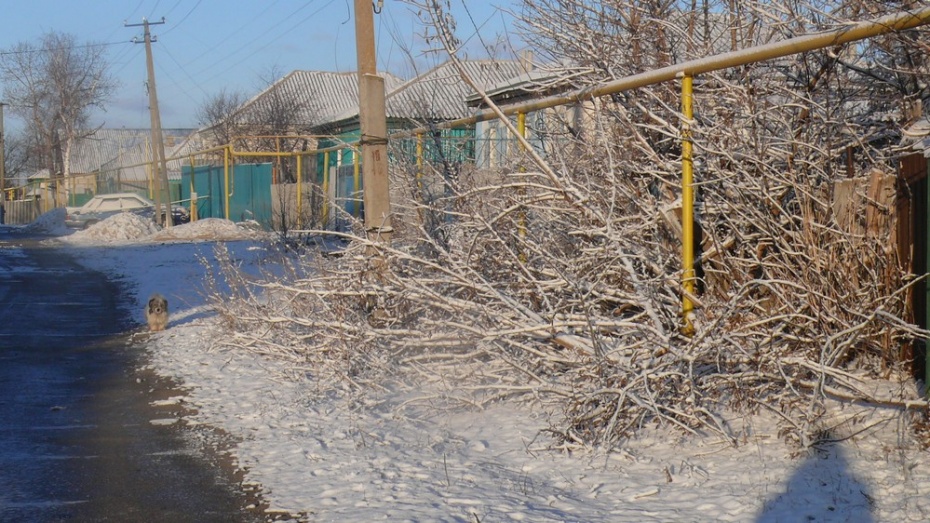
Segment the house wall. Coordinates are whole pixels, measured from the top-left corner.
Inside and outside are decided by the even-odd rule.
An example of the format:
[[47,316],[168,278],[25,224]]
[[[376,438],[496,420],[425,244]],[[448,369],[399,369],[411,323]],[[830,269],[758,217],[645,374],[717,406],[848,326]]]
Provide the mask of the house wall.
[[[588,133],[593,127],[594,101],[579,104],[560,106],[526,114],[526,138],[537,153],[544,157],[550,152],[558,150],[563,151],[577,139]],[[511,165],[520,152],[519,143],[500,120],[494,119],[476,124],[476,167],[483,169],[497,168]],[[512,116],[510,120],[515,127],[517,123],[516,116]]]

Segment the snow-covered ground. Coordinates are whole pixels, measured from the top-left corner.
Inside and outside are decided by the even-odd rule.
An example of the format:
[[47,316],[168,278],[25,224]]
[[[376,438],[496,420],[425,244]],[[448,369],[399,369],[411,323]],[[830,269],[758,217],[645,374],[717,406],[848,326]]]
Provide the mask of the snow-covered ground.
[[518,404],[502,403],[481,411],[439,405],[426,399],[430,391],[396,393],[375,391],[361,397],[323,391],[311,373],[296,375],[289,363],[241,350],[217,347],[224,333],[201,291],[206,270],[200,258],[212,259],[215,242],[226,241],[231,257],[244,268],[267,263],[274,251],[268,238],[223,220],[206,220],[161,231],[129,214],[116,217],[73,235],[61,226],[62,214],[50,213],[31,226],[61,234],[59,240],[85,264],[125,283],[133,316],[142,325],[142,304],[153,291],[166,295],[173,311],[167,331],[143,337],[155,372],[180,380],[187,396],[176,399],[197,411],[184,419],[163,421],[221,428],[239,443],[231,450],[249,485],[259,487],[273,512],[288,512],[308,521],[423,521],[496,522],[509,521],[636,522],[755,521],[930,522],[930,454],[909,437],[904,414],[875,410],[860,414],[880,422],[858,437],[799,454],[779,439],[775,422],[762,417],[730,421],[750,429],[738,448],[711,439],[701,440],[662,429],[651,430],[611,453],[595,450],[553,451],[545,433],[550,415]]

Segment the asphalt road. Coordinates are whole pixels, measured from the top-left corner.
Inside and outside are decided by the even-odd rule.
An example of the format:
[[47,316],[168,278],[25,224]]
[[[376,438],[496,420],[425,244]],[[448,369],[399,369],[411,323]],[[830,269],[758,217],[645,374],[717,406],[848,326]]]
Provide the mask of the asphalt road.
[[179,424],[164,425],[157,422],[176,414],[177,407],[152,407],[152,400],[171,394],[171,384],[142,369],[144,336],[131,338],[141,328],[117,307],[122,290],[102,274],[83,269],[61,251],[40,243],[37,239],[0,231],[0,522],[62,521],[153,522],[263,521],[258,512],[244,507],[259,501],[242,491],[234,472],[214,449],[216,440]]

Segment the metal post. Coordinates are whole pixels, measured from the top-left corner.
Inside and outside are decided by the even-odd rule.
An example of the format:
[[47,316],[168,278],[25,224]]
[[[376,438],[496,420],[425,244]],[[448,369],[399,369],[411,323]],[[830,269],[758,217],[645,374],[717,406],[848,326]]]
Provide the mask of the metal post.
[[193,154],[191,154],[189,159],[190,165],[190,213],[191,221],[194,222],[198,220],[197,209],[197,197],[195,179],[195,167]]
[[[517,230],[518,238],[522,241],[519,250],[519,258],[522,263],[526,263],[528,259],[522,243],[526,238],[527,233],[526,224],[526,210],[522,207],[518,213],[518,219]],[[519,112],[517,115],[517,128],[518,132],[522,138],[526,138],[526,112]],[[520,160],[519,172],[525,172],[524,160],[522,157]],[[520,196],[524,195],[525,191],[521,189],[517,191]],[[521,152],[524,152],[523,147],[521,142]]]
[[426,213],[424,208],[427,203],[427,198],[423,190],[423,172],[424,154],[423,133],[416,133],[415,152],[415,203],[417,203],[417,214],[420,225],[423,226],[426,224]]
[[231,194],[230,183],[229,161],[230,157],[230,147],[228,146],[224,148],[224,216],[228,221],[230,218],[230,198]]
[[358,195],[361,190],[360,181],[361,183],[360,174],[360,160],[359,155],[360,151],[353,151],[353,217],[359,217],[360,213],[360,205],[358,201]]
[[691,124],[693,117],[693,76],[685,73],[682,78],[682,110],[683,118],[681,131],[682,161],[682,287],[682,307],[683,333],[691,334],[695,331],[692,322],[693,304],[689,296],[694,294],[694,203],[693,180],[693,150]]
[[296,224],[298,229],[302,229],[302,169],[302,156],[297,153],[296,160],[296,173],[297,201],[297,209]]
[[322,222],[324,230],[328,227],[329,221],[329,192],[330,184],[329,175],[330,151],[324,152],[323,171],[323,182],[322,187],[323,197]]
[[422,183],[423,151],[423,133],[417,133],[416,138],[416,173],[415,175],[418,194],[422,194]]

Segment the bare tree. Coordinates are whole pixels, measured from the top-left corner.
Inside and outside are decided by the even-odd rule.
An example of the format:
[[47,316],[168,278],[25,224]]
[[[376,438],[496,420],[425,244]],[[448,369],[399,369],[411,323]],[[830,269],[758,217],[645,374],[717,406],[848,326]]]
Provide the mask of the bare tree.
[[[297,137],[312,126],[314,109],[304,93],[300,92],[300,87],[291,82],[291,75],[283,75],[277,67],[272,67],[261,79],[264,89],[260,95],[244,104],[235,117],[238,124],[250,137],[244,145],[254,151],[291,151],[304,148],[308,145],[306,140]],[[288,136],[295,137],[289,140]]]
[[55,156],[52,149],[55,138],[55,115],[53,111],[52,93],[45,79],[46,59],[44,49],[31,43],[21,42],[14,46],[8,54],[0,60],[0,74],[4,81],[4,97],[8,102],[12,113],[22,118],[26,123],[27,133],[31,148],[35,151],[34,158],[36,168],[46,168],[50,174],[56,173]]
[[216,145],[229,144],[238,132],[234,118],[236,113],[245,101],[245,95],[238,91],[229,91],[224,88],[218,93],[205,99],[197,111],[198,124],[206,128],[207,132],[211,133]]
[[10,181],[20,178],[28,174],[28,167],[30,163],[30,149],[27,136],[22,132],[8,133],[4,136],[5,145],[4,164],[4,172],[7,180],[5,185],[8,189],[11,186]]
[[94,132],[87,127],[90,110],[95,107],[102,108],[116,87],[116,82],[109,74],[103,47],[92,43],[79,45],[75,36],[63,33],[49,32],[44,35],[37,44],[26,42],[19,43],[0,62],[0,72],[5,84],[4,95],[14,113],[23,118],[35,142],[40,145],[42,162],[52,176],[59,175],[67,181],[70,172],[70,154],[75,141]]

